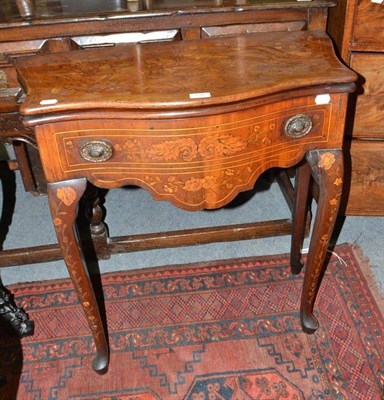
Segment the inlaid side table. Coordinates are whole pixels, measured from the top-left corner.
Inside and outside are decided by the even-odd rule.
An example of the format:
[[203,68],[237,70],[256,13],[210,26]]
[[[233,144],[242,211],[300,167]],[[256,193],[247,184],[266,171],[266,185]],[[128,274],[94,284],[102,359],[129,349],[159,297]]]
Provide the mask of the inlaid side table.
[[355,74],[342,65],[335,56],[329,38],[323,32],[297,32],[260,34],[183,42],[138,44],[123,48],[107,48],[17,59],[18,75],[26,95],[21,110],[25,124],[34,128],[39,151],[48,185],[48,193],[53,222],[65,261],[86,315],[95,341],[97,352],[93,367],[97,371],[104,371],[108,364],[108,345],[91,283],[84,264],[83,253],[76,234],[77,207],[89,181],[96,187],[111,189],[129,184],[137,185],[149,191],[155,200],[166,200],[183,209],[191,211],[218,208],[228,204],[239,192],[251,189],[262,172],[272,167],[290,167],[298,165],[292,237],[291,261],[292,273],[299,273],[302,266],[300,254],[304,229],[310,174],[318,184],[320,194],[305,271],[301,308],[301,320],[304,331],[311,333],[317,329],[318,323],[312,312],[325,256],[338,210],[343,178],[342,142],[348,93],[354,90]]

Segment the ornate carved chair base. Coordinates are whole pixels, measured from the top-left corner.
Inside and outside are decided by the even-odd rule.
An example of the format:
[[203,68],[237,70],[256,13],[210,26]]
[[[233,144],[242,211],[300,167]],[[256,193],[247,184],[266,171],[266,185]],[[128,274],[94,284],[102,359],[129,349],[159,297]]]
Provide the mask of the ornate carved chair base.
[[20,308],[16,305],[9,291],[0,283],[0,322],[1,330],[2,334],[16,335],[22,337],[33,335],[34,331],[34,322],[28,319],[27,314]]

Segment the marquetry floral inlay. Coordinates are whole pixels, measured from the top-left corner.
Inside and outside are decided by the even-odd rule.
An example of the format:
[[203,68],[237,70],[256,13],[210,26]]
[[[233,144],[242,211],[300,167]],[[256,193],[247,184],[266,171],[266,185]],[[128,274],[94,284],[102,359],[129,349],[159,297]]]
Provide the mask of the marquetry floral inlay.
[[247,140],[248,143],[253,144],[258,146],[263,145],[267,145],[271,144],[272,141],[271,141],[270,137],[272,137],[276,130],[276,123],[268,123],[263,124],[257,124],[253,126],[252,132],[249,136]]
[[334,182],[333,182],[335,186],[340,186],[343,182],[342,178],[336,178]]
[[334,198],[332,199],[331,199],[329,203],[330,203],[331,206],[335,206],[338,205],[339,201],[338,199]]
[[152,159],[158,161],[175,161],[179,160],[186,161],[191,161],[196,158],[197,154],[197,146],[193,139],[187,138],[183,138],[170,141],[166,141],[153,145],[146,153],[147,156]]
[[59,199],[63,201],[63,202],[66,206],[70,206],[75,201],[76,197],[76,193],[74,189],[70,187],[65,187],[67,188],[58,188],[56,194]]
[[124,152],[124,156],[130,161],[141,161],[143,157],[143,151],[138,140],[134,138],[126,140],[123,144],[115,144],[114,147],[116,151],[120,151]]
[[201,190],[214,191],[217,189],[222,188],[231,190],[236,185],[241,185],[248,182],[249,174],[253,171],[249,166],[243,171],[228,168],[215,175],[207,175],[203,177],[190,177],[189,179],[185,180],[180,177],[173,175],[168,177],[165,183],[158,176],[154,177],[146,176],[145,179],[146,183],[153,187],[157,187],[159,190],[169,194],[175,194],[181,190],[187,192],[197,192]]
[[239,137],[227,135],[218,134],[211,137],[207,137],[202,139],[198,147],[198,151],[202,158],[209,159],[217,157],[233,155],[245,149],[247,144],[246,142]]
[[201,141],[197,143],[191,138],[183,138],[170,141],[166,141],[155,144],[146,152],[146,156],[151,159],[157,161],[190,161],[195,160],[199,154],[202,159],[213,159],[217,157],[229,156],[237,153],[245,149],[248,143],[242,139],[242,138],[230,135],[216,134],[217,135],[204,137]]
[[320,156],[319,165],[318,163],[319,168],[323,168],[324,170],[328,170],[331,168],[335,161],[335,156],[331,153],[330,152],[326,152]]
[[57,227],[59,227],[62,223],[62,219],[58,217],[55,217],[53,220],[54,225]]
[[216,185],[218,184],[218,179],[212,176],[206,176],[203,178],[192,178],[188,180],[184,183],[183,189],[187,191],[192,191],[190,192],[198,191],[202,189],[208,189],[212,188]]

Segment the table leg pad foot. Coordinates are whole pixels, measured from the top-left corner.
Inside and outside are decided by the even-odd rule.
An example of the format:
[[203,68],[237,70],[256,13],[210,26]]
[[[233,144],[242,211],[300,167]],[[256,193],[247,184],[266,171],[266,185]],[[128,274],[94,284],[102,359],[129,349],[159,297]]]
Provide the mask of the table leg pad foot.
[[313,334],[319,327],[319,323],[312,313],[308,314],[302,314],[301,317],[301,321],[302,329],[305,333],[309,334]]
[[105,374],[108,370],[109,361],[109,357],[108,354],[103,355],[97,354],[93,361],[92,366],[93,370],[97,373],[101,375]]
[[297,275],[300,274],[304,266],[304,263],[301,261],[300,261],[296,263],[292,263],[291,261],[291,272],[293,275]]

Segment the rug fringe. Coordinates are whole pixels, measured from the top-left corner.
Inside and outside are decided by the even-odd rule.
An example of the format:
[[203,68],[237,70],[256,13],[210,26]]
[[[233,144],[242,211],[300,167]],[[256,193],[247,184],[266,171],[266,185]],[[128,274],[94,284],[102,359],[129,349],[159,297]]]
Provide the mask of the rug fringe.
[[371,266],[370,260],[363,252],[361,248],[358,244],[350,244],[355,256],[358,260],[361,267],[361,269],[374,298],[378,306],[381,313],[383,314],[384,306],[384,296],[383,292],[384,288],[381,288],[378,281],[376,280],[372,264]]

